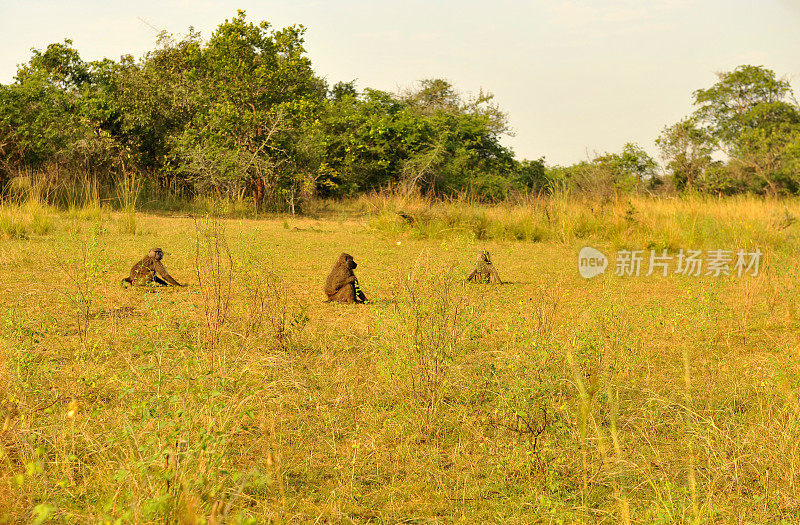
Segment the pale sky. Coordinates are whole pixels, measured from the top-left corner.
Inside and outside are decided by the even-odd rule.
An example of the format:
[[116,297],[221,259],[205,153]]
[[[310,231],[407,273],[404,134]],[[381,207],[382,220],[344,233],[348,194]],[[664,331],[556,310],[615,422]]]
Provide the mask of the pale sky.
[[457,1],[277,0],[273,1],[183,0],[144,0],[117,2],[110,0],[0,0],[0,83],[11,83],[18,64],[29,61],[30,51],[70,37],[85,61],[131,53],[137,58],[154,47],[156,32],[163,29],[180,36],[192,25],[207,39],[217,25],[243,8],[252,22],[267,20],[276,28],[302,23],[306,28],[306,48],[316,73],[332,83],[356,79],[358,88],[370,87],[390,91],[406,88],[425,78],[446,78],[467,95],[482,88],[495,94],[497,103],[508,113],[516,136],[503,138],[520,159],[545,156],[548,164],[570,164],[598,153],[619,151],[625,142],[636,142],[656,156],[654,141],[663,127],[692,112],[691,92],[714,84],[716,71],[728,71],[741,64],[763,65],[790,79],[796,95],[800,98],[800,0],[642,0],[498,1]]

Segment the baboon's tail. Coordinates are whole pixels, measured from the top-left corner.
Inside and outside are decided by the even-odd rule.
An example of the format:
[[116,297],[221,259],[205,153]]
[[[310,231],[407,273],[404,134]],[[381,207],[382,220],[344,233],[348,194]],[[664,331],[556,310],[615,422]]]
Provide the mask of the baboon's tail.
[[357,279],[356,280],[355,278],[354,283],[356,302],[360,302],[363,303],[367,302],[367,300],[365,295],[361,288],[359,283]]

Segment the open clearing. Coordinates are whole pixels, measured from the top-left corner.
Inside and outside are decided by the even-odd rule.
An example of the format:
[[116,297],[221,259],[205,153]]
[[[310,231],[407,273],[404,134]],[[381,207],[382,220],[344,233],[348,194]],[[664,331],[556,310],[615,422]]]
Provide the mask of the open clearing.
[[[577,274],[577,252],[587,244],[610,254],[625,245],[624,236],[537,242],[478,240],[460,235],[421,238],[409,227],[376,228],[376,220],[352,214],[318,219],[206,220],[138,214],[136,235],[119,233],[120,216],[106,212],[83,218],[61,212],[52,231],[25,239],[0,240],[0,424],[0,522],[52,521],[66,523],[133,522],[146,523],[389,522],[800,523],[800,366],[797,223],[773,229],[769,203],[730,212],[752,221],[732,230],[723,205],[692,208],[696,221],[719,228],[690,238],[676,233],[669,250],[760,248],[765,254],[759,277],[614,276],[613,266],[602,276],[587,281]],[[333,261],[344,250],[359,263],[356,274],[371,304],[352,306],[325,304],[322,286]],[[164,248],[166,269],[188,289],[121,289],[120,280],[152,245]],[[467,285],[462,282],[480,249],[488,249],[506,286]]]

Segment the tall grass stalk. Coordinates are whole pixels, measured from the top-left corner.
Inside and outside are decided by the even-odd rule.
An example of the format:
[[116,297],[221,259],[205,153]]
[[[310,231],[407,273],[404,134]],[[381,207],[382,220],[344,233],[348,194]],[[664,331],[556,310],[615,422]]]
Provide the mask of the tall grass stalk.
[[216,349],[219,345],[223,330],[229,321],[229,311],[233,294],[234,268],[233,257],[225,236],[224,225],[214,218],[199,219],[195,218],[195,271],[202,300],[202,306],[207,334],[207,341],[211,349]]
[[136,234],[137,229],[136,218],[136,208],[138,200],[142,190],[142,179],[133,172],[124,171],[116,177],[116,191],[118,203],[123,213],[120,228],[121,232],[133,235]]
[[20,174],[12,180],[9,186],[8,196],[4,199],[0,198],[0,237],[23,239],[28,238],[31,233],[38,235],[44,235],[50,232],[54,226],[52,216],[55,210],[47,203],[48,189],[42,179],[36,179],[27,174]]

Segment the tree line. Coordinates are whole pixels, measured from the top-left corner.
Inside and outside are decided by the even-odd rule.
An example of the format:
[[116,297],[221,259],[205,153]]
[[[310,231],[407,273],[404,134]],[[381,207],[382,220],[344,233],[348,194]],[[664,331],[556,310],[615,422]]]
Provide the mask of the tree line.
[[722,195],[749,193],[772,196],[795,195],[800,192],[800,108],[788,81],[777,77],[774,72],[762,66],[742,65],[729,72],[717,73],[718,81],[710,88],[696,90],[693,94],[694,112],[676,123],[665,127],[655,141],[663,161],[662,167],[636,144],[627,143],[620,153],[606,153],[568,167],[546,167],[544,183],[550,187],[557,183],[580,193],[603,197],[615,192],[643,191],[657,193],[695,192]]
[[267,22],[253,23],[241,12],[219,25],[206,41],[192,29],[180,40],[162,31],[154,49],[137,60],[128,54],[117,60],[83,61],[69,39],[34,51],[10,85],[0,85],[0,188],[6,193],[20,173],[69,184],[80,178],[111,188],[122,178],[136,177],[157,193],[249,200],[256,209],[298,212],[311,197],[346,197],[387,188],[444,196],[467,193],[486,200],[500,200],[515,192],[550,192],[562,189],[598,196],[621,191],[670,191],[797,193],[800,188],[800,110],[788,83],[763,67],[744,66],[720,75],[718,84],[694,94],[697,111],[664,130],[657,142],[664,160],[663,169],[637,144],[627,144],[620,153],[607,153],[570,166],[548,166],[542,159],[517,161],[512,150],[501,144],[501,137],[509,132],[508,117],[486,92],[464,97],[445,79],[426,79],[399,94],[368,88],[359,91],[353,81],[329,85],[315,72],[303,46],[303,26],[274,29]]

